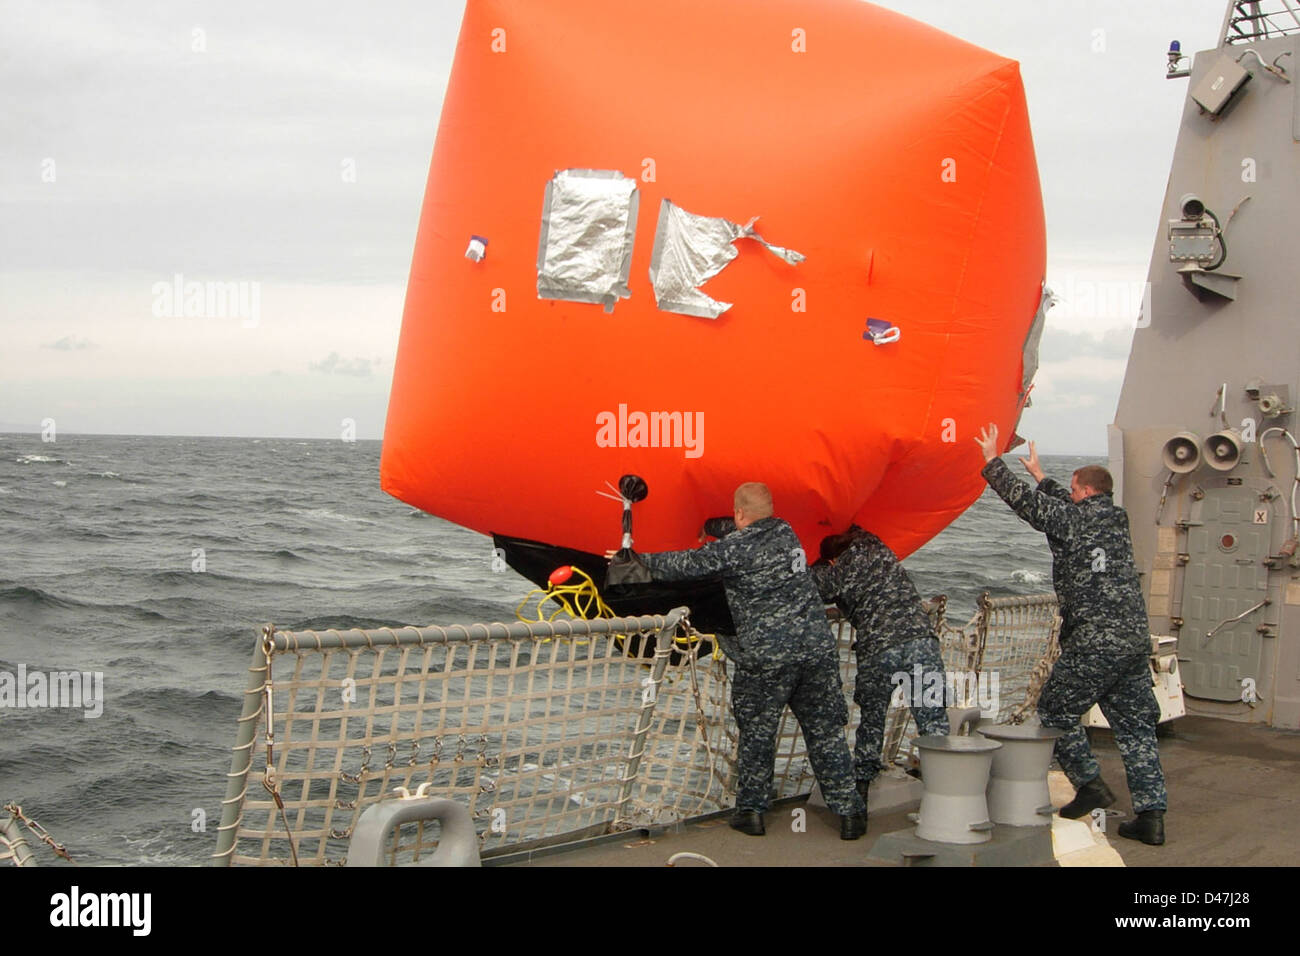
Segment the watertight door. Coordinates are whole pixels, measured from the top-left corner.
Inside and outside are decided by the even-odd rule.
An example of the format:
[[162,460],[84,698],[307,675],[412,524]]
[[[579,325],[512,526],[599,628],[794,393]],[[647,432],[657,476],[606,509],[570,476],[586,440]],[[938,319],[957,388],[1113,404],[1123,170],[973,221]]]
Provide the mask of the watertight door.
[[1267,569],[1263,562],[1268,555],[1273,510],[1260,504],[1257,492],[1240,486],[1205,489],[1197,525],[1188,528],[1189,561],[1184,580],[1183,611],[1184,625],[1179,636],[1179,653],[1186,693],[1197,698],[1226,701],[1242,699],[1243,681],[1259,682],[1264,637],[1256,630],[1264,622],[1274,620],[1264,606],[1234,622],[1230,620],[1262,602],[1267,595]]

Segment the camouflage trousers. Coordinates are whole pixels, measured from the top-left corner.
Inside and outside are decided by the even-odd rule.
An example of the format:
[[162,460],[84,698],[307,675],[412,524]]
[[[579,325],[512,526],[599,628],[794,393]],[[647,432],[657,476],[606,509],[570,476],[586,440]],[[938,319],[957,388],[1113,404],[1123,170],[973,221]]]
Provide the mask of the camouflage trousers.
[[1100,775],[1100,767],[1091,750],[1080,718],[1096,702],[1109,724],[1124,764],[1134,812],[1167,808],[1167,794],[1157,746],[1156,729],[1159,714],[1146,650],[1135,651],[1132,647],[1105,637],[1083,637],[1067,641],[1038,702],[1038,711],[1043,725],[1066,730],[1054,746],[1054,756],[1076,789]]
[[[947,735],[949,728],[944,696],[946,685],[945,671],[937,639],[925,636],[878,651],[859,655],[854,698],[860,709],[860,722],[856,732],[854,750],[855,775],[857,780],[871,782],[882,769],[882,745],[890,700],[898,683],[893,675],[905,673],[911,694],[908,704],[920,734]],[[939,687],[938,705],[924,694],[926,687]],[[922,684],[914,687],[917,663],[921,666]]]
[[866,809],[854,786],[852,762],[844,730],[848,717],[837,658],[829,654],[815,662],[794,663],[760,662],[736,667],[732,689],[732,705],[739,730],[738,777],[736,803],[737,810],[765,812],[769,804],[774,772],[776,735],[784,707],[788,704],[803,732],[808,757],[828,808],[840,814],[862,813]]

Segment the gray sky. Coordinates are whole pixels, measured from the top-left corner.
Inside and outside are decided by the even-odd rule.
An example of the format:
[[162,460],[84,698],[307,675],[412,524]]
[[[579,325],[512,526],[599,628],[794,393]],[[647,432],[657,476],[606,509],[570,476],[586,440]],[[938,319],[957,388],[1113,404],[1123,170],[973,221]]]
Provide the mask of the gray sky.
[[[302,2],[126,2],[103,4],[0,1],[0,343],[0,431],[35,429],[52,417],[60,432],[339,437],[342,419],[354,419],[357,438],[381,438],[412,247],[441,104],[463,9],[461,0],[332,5]],[[1047,212],[1049,282],[1066,300],[1049,315],[1034,398],[1020,429],[1046,453],[1104,454],[1153,242],[1187,80],[1164,80],[1164,52],[1175,37],[1191,52],[1215,46],[1226,0],[893,0],[882,4],[1021,62]],[[240,318],[187,317],[167,292],[179,274],[186,281],[246,283]]]

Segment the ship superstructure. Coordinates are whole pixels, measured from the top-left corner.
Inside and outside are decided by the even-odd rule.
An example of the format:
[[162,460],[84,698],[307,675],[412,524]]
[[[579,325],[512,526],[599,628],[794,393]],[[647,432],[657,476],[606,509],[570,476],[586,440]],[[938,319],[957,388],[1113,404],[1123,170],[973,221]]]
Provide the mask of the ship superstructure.
[[1190,64],[1175,42],[1168,54],[1169,78],[1189,84],[1144,299],[1109,445],[1117,498],[1128,511],[1154,635],[1173,635],[1189,713],[1300,728],[1300,518],[1297,514],[1296,400],[1300,391],[1300,335],[1295,324],[1300,281],[1294,238],[1300,217],[1300,6],[1292,0],[1229,3],[1218,47],[1197,53]]

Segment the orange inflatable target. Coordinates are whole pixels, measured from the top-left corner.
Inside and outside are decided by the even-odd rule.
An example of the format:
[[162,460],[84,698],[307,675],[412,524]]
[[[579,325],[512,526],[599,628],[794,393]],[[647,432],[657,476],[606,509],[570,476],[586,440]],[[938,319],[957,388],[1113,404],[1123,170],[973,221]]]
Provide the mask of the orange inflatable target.
[[651,493],[635,506],[635,546],[641,552],[694,546],[705,518],[730,513],[733,490],[743,481],[764,480],[811,555],[824,535],[857,521],[905,556],[950,523],[984,488],[974,434],[992,420],[1010,437],[1036,360],[1025,349],[1040,306],[1045,253],[1043,209],[1018,64],[892,12],[855,0],[666,0],[641,5],[594,0],[469,0],[442,113],[417,236],[382,451],[381,486],[401,500],[469,528],[595,554],[620,546],[620,505],[598,495],[625,473],[644,477]]

